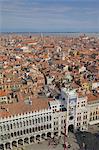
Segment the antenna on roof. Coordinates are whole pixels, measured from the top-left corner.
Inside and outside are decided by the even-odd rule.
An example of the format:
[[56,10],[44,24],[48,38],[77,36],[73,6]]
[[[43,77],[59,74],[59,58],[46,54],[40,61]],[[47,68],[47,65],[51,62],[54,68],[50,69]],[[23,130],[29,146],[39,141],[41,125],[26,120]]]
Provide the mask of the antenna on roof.
[[32,101],[29,95],[29,104],[32,105]]
[[42,40],[44,46],[45,42],[44,37],[42,32],[41,34],[41,42]]

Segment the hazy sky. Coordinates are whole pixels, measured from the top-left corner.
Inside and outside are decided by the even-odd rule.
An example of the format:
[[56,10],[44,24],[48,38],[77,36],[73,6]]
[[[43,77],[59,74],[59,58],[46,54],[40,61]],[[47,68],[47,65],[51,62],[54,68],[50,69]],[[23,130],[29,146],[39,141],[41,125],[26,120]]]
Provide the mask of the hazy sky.
[[9,31],[13,32],[14,31],[19,32],[23,31],[42,32],[47,31],[45,32],[51,31],[58,32],[76,31],[74,32],[79,31],[83,32],[92,31],[92,32],[97,31],[99,32],[99,0],[0,0],[0,31]]

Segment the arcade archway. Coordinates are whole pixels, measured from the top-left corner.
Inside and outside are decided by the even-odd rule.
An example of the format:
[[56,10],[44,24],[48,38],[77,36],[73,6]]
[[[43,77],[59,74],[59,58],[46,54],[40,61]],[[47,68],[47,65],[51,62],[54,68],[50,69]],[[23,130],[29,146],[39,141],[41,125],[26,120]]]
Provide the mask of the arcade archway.
[[74,130],[74,125],[72,124],[68,126],[68,132],[72,132],[73,134]]

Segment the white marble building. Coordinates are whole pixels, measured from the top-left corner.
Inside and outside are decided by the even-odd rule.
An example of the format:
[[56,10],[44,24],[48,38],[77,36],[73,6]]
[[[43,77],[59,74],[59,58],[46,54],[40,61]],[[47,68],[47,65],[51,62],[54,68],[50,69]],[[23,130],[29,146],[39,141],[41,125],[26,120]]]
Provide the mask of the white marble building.
[[[21,145],[28,144],[35,142],[37,142],[48,139],[49,138],[53,138],[56,134],[56,136],[60,136],[62,131],[63,133],[64,131],[64,125],[66,118],[66,111],[62,111],[62,110],[58,108],[54,111],[52,105],[52,100],[51,102],[49,101],[48,103],[49,107],[50,108],[48,108],[33,112],[27,112],[19,114],[12,115],[7,117],[0,117],[0,149],[11,149],[15,146],[17,147]],[[57,107],[57,101],[54,101],[53,99],[54,104],[56,103],[55,107],[56,105]],[[8,112],[4,110],[5,111],[1,114],[5,113],[5,114],[10,112]]]
[[[95,97],[90,97],[82,95],[79,93],[77,94],[75,90],[66,90],[66,88],[61,90],[61,95],[58,100],[51,99],[51,100],[46,99],[40,100],[41,99],[36,99],[30,100],[33,102],[31,103],[24,103],[17,105],[11,104],[4,105],[1,107],[0,105],[0,149],[2,150],[11,149],[16,146],[17,148],[21,145],[30,144],[34,142],[38,142],[49,138],[53,138],[55,136],[61,136],[61,134],[65,132],[65,127],[66,129],[66,133],[67,135],[69,131],[73,131],[76,132],[77,130],[84,131],[88,130],[88,126],[90,125],[99,123],[99,101],[98,97],[94,96]],[[21,105],[19,109],[19,105]]]

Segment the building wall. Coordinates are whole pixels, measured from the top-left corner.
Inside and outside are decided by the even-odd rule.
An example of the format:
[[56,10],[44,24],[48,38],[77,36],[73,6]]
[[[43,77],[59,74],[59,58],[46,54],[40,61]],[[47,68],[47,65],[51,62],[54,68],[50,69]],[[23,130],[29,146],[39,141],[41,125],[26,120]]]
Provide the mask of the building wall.
[[81,97],[83,98],[78,98],[77,102],[76,117],[76,122],[75,120],[76,124],[76,130],[79,129],[82,131],[88,130],[88,126],[91,125],[99,123],[99,102],[89,103],[87,101],[87,97]]
[[0,103],[7,103],[8,99],[7,101],[7,96],[1,96],[0,99]]
[[97,103],[92,103],[88,104],[89,114],[89,124],[91,125],[99,123],[99,102],[95,102]]
[[5,142],[10,140],[10,141],[15,139],[19,137],[25,137],[28,133],[28,136],[34,133],[36,133],[34,134],[40,133],[40,134],[44,132],[44,133],[48,131],[48,130],[51,131],[52,129],[51,124],[52,116],[51,111],[47,110],[43,111],[42,110],[40,114],[40,112],[36,113],[32,113],[14,117],[12,117],[8,119],[2,120],[4,119],[0,120],[0,132],[1,130],[0,135],[1,135],[0,137],[0,141],[1,143],[5,141]]
[[98,87],[99,87],[99,82],[95,82],[93,83],[92,84],[92,89],[94,89]]
[[20,143],[24,145],[26,143],[30,144],[32,142],[38,142],[45,139],[52,138],[56,135],[61,137],[61,133],[64,133],[66,128],[66,134],[68,134],[68,130],[70,125],[73,125],[75,131],[79,130],[78,129],[82,131],[88,130],[88,126],[90,123],[90,125],[99,123],[99,102],[89,103],[87,101],[87,97],[78,97],[75,92],[72,91],[62,95],[62,99],[58,100],[51,101],[49,104],[49,109],[42,110],[37,112],[32,112],[16,115],[6,118],[0,118],[0,145],[3,145],[4,149],[6,149],[8,145],[11,149],[14,143],[18,147]]
[[12,148],[14,142],[18,148],[19,142],[21,142],[21,144],[27,143],[30,144],[32,138],[33,142],[38,142],[54,136],[55,135],[60,136],[62,131],[64,132],[64,125],[66,118],[66,112],[54,112],[50,109],[46,109],[38,112],[31,112],[26,114],[22,114],[17,116],[13,116],[8,118],[4,118],[0,119],[0,145],[3,145],[4,149],[8,148],[6,147],[7,143],[9,143],[8,147]]
[[88,125],[89,121],[88,123],[89,119],[88,110],[87,101],[87,97],[78,97],[77,100],[76,113],[76,117],[75,126],[76,130],[80,130],[83,131],[88,129]]
[[3,77],[3,75],[0,71],[0,79],[4,78]]
[[64,89],[62,89],[61,94],[62,100],[62,104],[64,104],[64,107],[65,105],[67,111],[66,120],[66,134],[68,134],[69,129],[69,125],[70,127],[72,125],[74,128],[75,129],[76,112],[77,98],[77,92],[76,94],[75,90],[71,90],[67,91],[64,87]]

